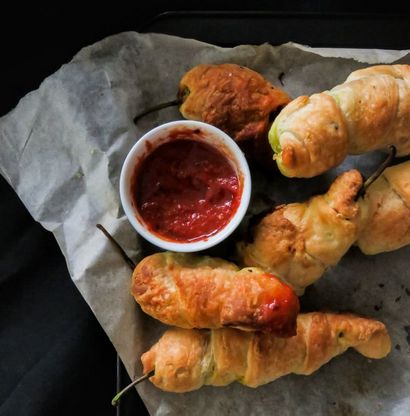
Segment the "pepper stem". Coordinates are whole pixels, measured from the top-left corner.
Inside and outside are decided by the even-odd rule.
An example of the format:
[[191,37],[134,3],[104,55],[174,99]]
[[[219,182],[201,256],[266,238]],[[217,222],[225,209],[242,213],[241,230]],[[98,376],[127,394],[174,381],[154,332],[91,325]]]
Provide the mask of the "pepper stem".
[[169,107],[179,105],[183,102],[181,101],[183,100],[177,99],[171,101],[163,103],[160,104],[152,107],[142,112],[135,116],[134,121],[134,123],[137,123],[141,118],[150,113],[156,111]]
[[135,262],[126,254],[124,250],[120,245],[108,231],[100,224],[96,224],[96,227],[103,232],[103,233],[113,245],[114,247],[117,251],[123,258],[126,262],[132,271],[133,270],[134,270],[136,266]]
[[367,190],[373,182],[375,182],[388,166],[392,161],[395,158],[397,151],[396,147],[394,145],[391,145],[387,148],[389,149],[389,153],[385,160],[370,177],[364,182],[357,195],[356,200],[357,200],[361,197],[363,197]]
[[154,374],[154,370],[153,370],[148,373],[137,379],[132,382],[122,390],[114,396],[114,397],[111,402],[112,406],[117,406],[119,401],[123,395],[127,392],[133,387],[143,381],[144,381],[150,377]]

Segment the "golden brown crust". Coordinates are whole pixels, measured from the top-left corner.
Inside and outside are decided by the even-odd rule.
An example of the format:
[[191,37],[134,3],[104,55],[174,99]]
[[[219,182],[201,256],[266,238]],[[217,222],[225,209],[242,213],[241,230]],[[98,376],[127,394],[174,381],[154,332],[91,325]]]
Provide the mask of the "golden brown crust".
[[150,379],[156,386],[164,390],[180,392],[198,389],[202,385],[222,386],[237,381],[250,387],[256,387],[291,373],[309,375],[331,359],[352,347],[367,357],[377,359],[385,357],[390,351],[391,343],[386,327],[381,322],[351,314],[321,313],[299,314],[296,336],[284,339],[257,332],[249,333],[232,329],[224,329],[211,331],[185,330],[169,330],[163,336],[142,358],[145,373],[155,369],[155,374]]
[[[363,78],[383,75],[391,77],[395,82],[397,86],[398,97],[397,102],[395,118],[391,125],[391,129],[387,133],[385,139],[385,143],[395,145],[397,149],[397,154],[400,156],[406,155],[410,153],[410,138],[409,134],[410,128],[410,65],[380,65],[362,69],[354,72],[348,77],[347,81],[351,81]],[[386,111],[384,108],[382,111]]]
[[215,330],[210,333],[210,352],[208,360],[212,362],[212,372],[210,372],[205,382],[206,384],[218,386],[223,386],[231,383],[241,378],[246,371],[248,363],[248,346],[252,339],[254,333],[239,331],[235,329],[226,329],[222,330]]
[[246,330],[254,330],[273,331],[276,335],[289,336],[295,334],[296,316],[299,310],[298,298],[289,287],[273,276],[257,268],[248,268],[241,270],[224,260],[202,256],[172,253],[153,254],[140,262],[135,269],[132,280],[132,293],[144,312],[165,323],[184,328],[220,328],[226,326],[239,327]]
[[390,144],[391,138],[388,136],[392,125],[395,121],[399,99],[398,85],[392,76],[379,74],[381,75],[362,78],[342,84],[332,89],[330,93],[337,98],[342,112],[345,116],[349,131],[349,147],[348,152],[352,154],[359,154],[385,147]]
[[158,343],[153,346],[150,350],[142,355],[141,360],[143,364],[143,369],[144,375],[155,369],[155,376],[150,378],[153,383],[159,386],[162,390],[176,392],[183,392],[198,389],[204,384],[207,375],[207,371],[203,358],[206,354],[209,338],[209,334],[205,332],[174,328],[166,331]]
[[410,161],[389,168],[370,186],[361,202],[368,210],[368,220],[359,237],[356,243],[364,254],[375,254],[383,252],[393,251],[410,243]]
[[273,86],[261,75],[250,69],[234,64],[207,65],[203,64],[195,67],[186,73],[180,81],[179,90],[179,95],[184,101],[180,108],[181,113],[185,118],[203,121],[220,128],[237,141],[241,141],[254,138],[266,137],[269,124],[269,116],[280,107],[286,105],[290,100],[289,96],[282,90]]
[[388,168],[383,172],[383,175],[388,182],[390,186],[400,197],[405,205],[410,208],[410,161],[407,161]]
[[240,243],[237,248],[244,265],[261,267],[279,276],[289,283],[298,294],[302,294],[305,287],[315,282],[325,271],[328,267],[335,265],[354,242],[366,254],[374,254],[396,250],[410,243],[410,160],[386,169],[379,179],[369,187],[363,199],[355,200],[362,185],[362,178],[358,171],[354,170],[346,172],[338,177],[325,195],[315,197],[304,203],[297,203],[280,206],[271,214],[265,217],[255,229],[253,243]]
[[356,202],[358,193],[363,183],[363,179],[359,171],[353,169],[342,174],[337,177],[330,187],[327,193],[327,199],[330,205],[336,212],[341,214],[344,218],[354,218],[358,215],[359,206]]
[[[275,121],[273,126],[281,151],[277,157],[278,166],[285,175],[291,177],[311,177],[341,163],[346,156],[348,143],[348,133],[344,118],[335,100],[327,93],[319,93],[310,97],[300,96],[285,107]],[[275,139],[270,137],[271,142]]]
[[334,182],[326,194],[317,196],[304,203],[295,203],[282,206],[267,216],[255,228],[253,243],[248,244],[240,243],[238,249],[241,259],[245,265],[261,267],[279,276],[289,283],[298,293],[302,293],[305,287],[311,284],[319,278],[329,266],[335,266],[357,238],[362,221],[362,213],[355,199],[362,184],[362,177],[356,169],[341,174]]
[[242,263],[248,266],[255,265],[277,275],[286,281],[298,294],[302,294],[305,287],[311,284],[321,276],[325,270],[325,266],[318,260],[314,258],[306,252],[304,234],[301,223],[302,214],[298,220],[293,217],[291,221],[285,215],[291,211],[298,211],[303,214],[306,208],[305,204],[290,204],[286,206],[278,209],[264,218],[255,228],[253,242],[248,244],[243,242],[238,245],[238,250]]
[[410,81],[410,65],[398,64],[393,65],[377,65],[364,68],[354,71],[350,74],[346,80],[347,82],[351,81],[365,77],[377,75],[381,74],[384,75],[384,74],[389,75],[395,78]]
[[395,145],[400,156],[410,154],[410,65],[380,65],[353,72],[345,82],[328,91],[308,97],[299,97],[288,104],[277,117],[269,132],[269,139],[277,155],[276,160],[280,169],[286,176],[310,177],[320,174],[337,165],[349,154],[359,154],[378,149],[384,149],[390,144]]

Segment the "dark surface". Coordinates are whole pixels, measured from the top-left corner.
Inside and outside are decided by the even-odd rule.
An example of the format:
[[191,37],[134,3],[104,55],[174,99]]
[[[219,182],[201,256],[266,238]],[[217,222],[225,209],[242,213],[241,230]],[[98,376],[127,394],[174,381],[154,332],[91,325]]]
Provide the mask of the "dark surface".
[[[2,229],[0,265],[0,349],[1,353],[0,368],[0,414],[5,415],[39,415],[58,414],[63,415],[78,414],[79,408],[92,414],[107,414],[107,404],[115,388],[115,355],[110,344],[70,279],[64,262],[53,236],[32,220],[13,191],[2,178],[0,184]],[[96,386],[93,392],[93,382]]]
[[409,15],[391,11],[385,14],[343,13],[329,12],[325,13],[311,12],[263,12],[259,11],[247,12],[197,12],[170,12],[159,15],[152,21],[143,26],[142,29],[179,36],[200,39],[205,42],[217,44],[221,46],[230,46],[244,43],[243,38],[249,44],[260,44],[266,42],[277,45],[291,41],[317,47],[369,48],[392,49],[407,49],[410,44]]
[[[32,220],[14,192],[1,177],[0,182],[0,213],[1,223],[0,256],[0,415],[27,416],[70,415],[114,415],[115,411],[109,403],[115,389],[116,354],[111,344],[69,277],[64,260],[53,236]],[[260,1],[257,6],[224,1],[203,3],[198,9],[221,10],[238,9],[278,11],[286,15],[244,16],[233,13],[220,15],[166,15],[152,21],[153,16],[168,9],[159,2],[149,1],[149,8],[136,6],[130,8],[115,2],[115,9],[101,5],[98,11],[55,6],[42,8],[3,11],[0,38],[2,55],[1,74],[0,114],[4,114],[15,106],[21,97],[38,86],[42,80],[68,61],[80,49],[109,35],[124,31],[145,29],[192,37],[221,45],[240,43],[260,43],[268,41],[274,44],[290,40],[320,45],[356,46],[410,48],[409,31],[403,29],[409,22],[408,6],[400,5],[392,8],[390,4],[382,6],[388,13],[399,17],[386,16],[383,9],[372,6],[372,17],[365,15],[368,6],[356,2],[352,4],[330,1],[276,1]],[[121,415],[147,414],[134,390],[122,403]],[[173,2],[172,10],[192,9],[192,5],[185,2]],[[341,17],[334,14],[339,12],[349,13]],[[299,13],[314,12],[310,17]],[[358,30],[357,37],[351,35]]]

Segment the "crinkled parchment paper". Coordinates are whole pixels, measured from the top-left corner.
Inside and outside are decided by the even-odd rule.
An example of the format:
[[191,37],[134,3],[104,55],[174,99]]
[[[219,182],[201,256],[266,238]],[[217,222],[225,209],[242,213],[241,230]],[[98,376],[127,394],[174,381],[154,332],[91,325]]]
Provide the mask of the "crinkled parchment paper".
[[[0,120],[0,169],[35,219],[54,234],[66,258],[71,277],[115,346],[132,378],[141,374],[140,355],[154,343],[165,327],[142,313],[130,294],[130,271],[95,225],[98,221],[111,231],[131,256],[137,259],[143,254],[140,241],[125,217],[120,204],[118,186],[121,165],[131,146],[146,131],[163,122],[181,118],[177,109],[173,108],[147,116],[134,126],[133,116],[152,105],[175,98],[179,78],[196,64],[232,62],[247,66],[260,72],[275,85],[280,86],[278,76],[283,73],[284,89],[292,96],[322,91],[344,81],[350,71],[375,63],[410,63],[409,51],[317,50],[289,43],[275,48],[268,45],[221,48],[195,41],[156,34],[121,33],[81,50],[71,61],[45,80],[38,89],[22,99],[16,108]],[[306,292],[301,304],[305,310],[323,309],[350,310],[380,319],[388,325],[393,341],[392,353],[384,360],[368,360],[352,350],[335,359],[310,376],[288,376],[255,390],[236,384],[224,388],[206,387],[188,394],[164,393],[146,381],[138,389],[151,414],[162,415],[308,415],[408,415],[410,410],[410,335],[406,331],[410,324],[410,247],[390,253],[366,257],[353,247],[339,265]],[[289,180],[274,172],[270,176],[254,172],[254,189],[251,209],[255,212],[263,208],[264,194],[276,203],[300,200],[325,190],[337,173],[351,166],[359,167],[367,176],[382,158],[379,153],[347,159],[344,165],[317,178],[306,180]]]

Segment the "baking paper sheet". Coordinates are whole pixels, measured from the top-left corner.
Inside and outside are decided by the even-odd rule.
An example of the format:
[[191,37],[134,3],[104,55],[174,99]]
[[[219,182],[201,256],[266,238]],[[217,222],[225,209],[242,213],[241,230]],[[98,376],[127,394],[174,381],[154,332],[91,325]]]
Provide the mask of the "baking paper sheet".
[[[33,217],[54,234],[65,256],[71,277],[114,345],[132,378],[142,375],[139,356],[152,345],[164,331],[165,326],[144,315],[130,295],[130,270],[94,224],[101,223],[116,237],[132,258],[140,259],[145,248],[125,217],[119,201],[119,173],[127,152],[143,133],[161,123],[182,118],[175,107],[144,117],[135,127],[132,117],[152,105],[175,98],[179,79],[189,68],[201,63],[236,63],[247,66],[261,73],[275,85],[280,86],[279,75],[283,73],[284,88],[292,97],[322,91],[344,81],[350,71],[375,63],[410,63],[409,51],[384,51],[315,49],[290,43],[276,47],[268,45],[222,48],[192,40],[163,35],[128,32],[110,37],[80,51],[71,61],[45,80],[38,89],[24,97],[12,112],[0,119],[0,171],[15,190]],[[353,247],[336,268],[331,270],[316,284],[307,290],[301,301],[304,310],[349,310],[382,320],[389,328],[393,343],[392,353],[384,360],[368,360],[352,350],[336,358],[311,376],[289,376],[253,390],[235,383],[225,388],[205,387],[198,391],[185,394],[164,393],[146,381],[137,388],[152,415],[308,415],[408,415],[410,410],[410,332],[410,281],[410,246],[395,252],[366,257]],[[324,192],[337,173],[354,165],[367,176],[384,157],[378,153],[348,158],[343,165],[317,178],[306,180],[286,179],[273,170],[271,175],[254,171],[251,213],[256,213],[265,207],[267,198],[276,203],[302,200],[318,192]]]

